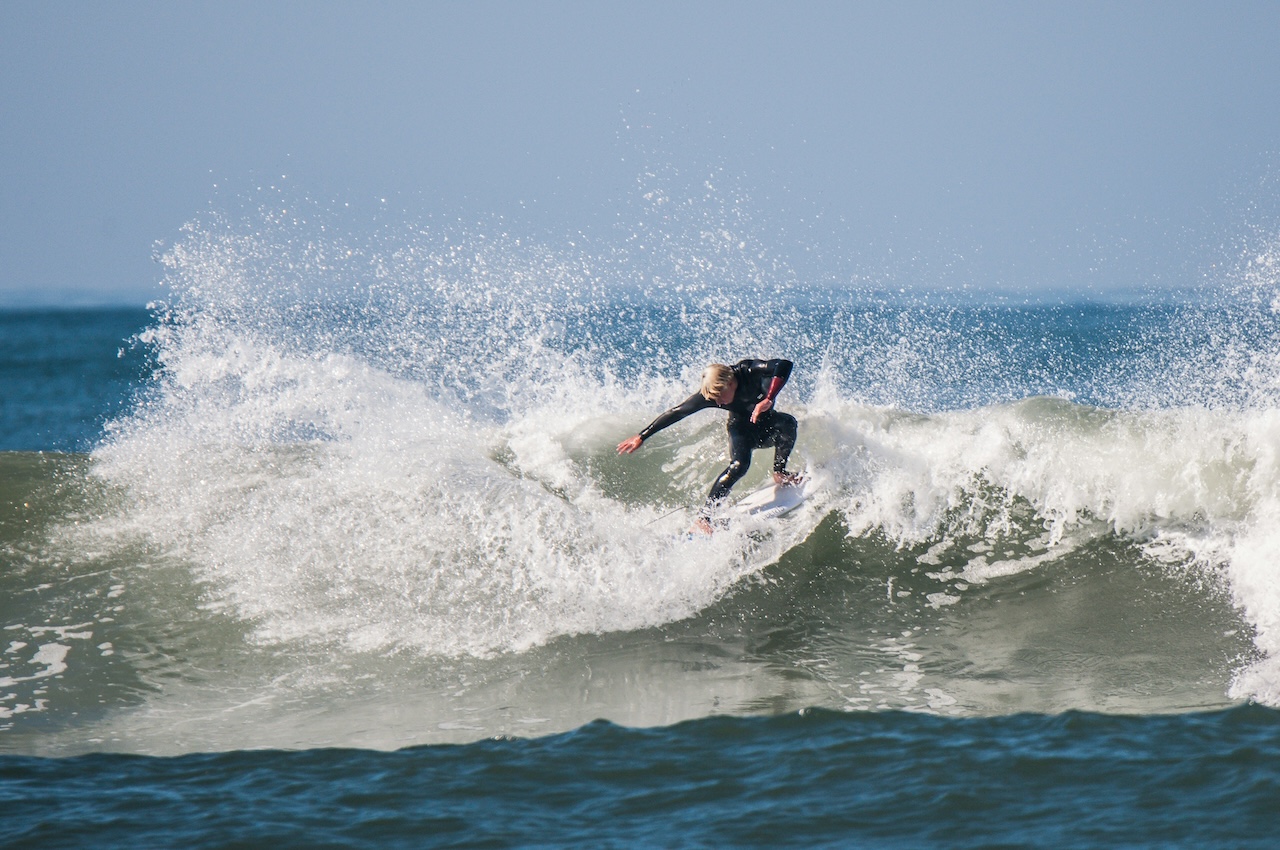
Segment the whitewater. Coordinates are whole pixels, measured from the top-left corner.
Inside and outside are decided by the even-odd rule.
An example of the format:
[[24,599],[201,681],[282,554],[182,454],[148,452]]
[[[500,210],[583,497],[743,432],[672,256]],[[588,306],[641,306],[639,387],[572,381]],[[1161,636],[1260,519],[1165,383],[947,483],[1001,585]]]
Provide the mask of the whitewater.
[[[146,361],[146,376],[83,452],[4,453],[6,499],[0,747],[11,754],[64,755],[105,750],[165,755],[199,751],[350,746],[378,749],[558,733],[601,718],[627,726],[659,726],[718,715],[772,715],[804,709],[919,712],[962,717],[1070,711],[1153,714],[1280,704],[1280,341],[1277,252],[1263,244],[1188,300],[1140,305],[997,305],[896,297],[880,289],[801,280],[743,221],[650,196],[651,217],[617,235],[534,240],[491,227],[396,222],[359,236],[315,203],[270,204],[243,216],[208,213],[162,250],[166,295],[119,353]],[[633,457],[618,457],[613,446],[692,390],[705,363],[786,356],[797,368],[778,405],[801,422],[793,465],[815,479],[816,495],[783,521],[744,521],[704,542],[680,536],[726,458],[722,418],[706,411],[654,437]],[[767,449],[735,492],[743,495],[765,479]]]

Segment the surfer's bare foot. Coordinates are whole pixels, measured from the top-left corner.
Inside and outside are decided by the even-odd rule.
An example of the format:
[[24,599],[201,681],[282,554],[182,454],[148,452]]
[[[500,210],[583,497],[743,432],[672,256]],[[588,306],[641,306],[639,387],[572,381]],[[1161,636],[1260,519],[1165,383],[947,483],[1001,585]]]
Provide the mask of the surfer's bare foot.
[[705,518],[698,518],[690,532],[697,532],[709,536],[713,534],[713,528],[709,520]]
[[798,486],[804,482],[804,477],[795,473],[774,471],[772,474],[773,479],[776,484],[786,486]]

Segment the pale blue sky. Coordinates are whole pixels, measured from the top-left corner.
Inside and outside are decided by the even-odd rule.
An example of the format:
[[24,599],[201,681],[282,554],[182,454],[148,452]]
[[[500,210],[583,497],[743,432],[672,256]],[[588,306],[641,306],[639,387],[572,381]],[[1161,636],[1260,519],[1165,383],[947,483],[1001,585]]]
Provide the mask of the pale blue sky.
[[[718,169],[749,195],[757,224],[821,248],[804,275],[891,277],[906,287],[945,284],[1107,298],[1134,288],[1187,286],[1275,212],[1280,140],[1280,3],[352,3],[33,3],[0,0],[0,303],[144,302],[156,294],[153,247],[211,204],[233,203],[286,173],[295,191],[366,208],[386,196],[407,219],[451,214],[472,221],[494,218],[546,237],[607,226],[626,208],[641,170],[670,168],[696,176]],[[779,236],[778,253],[796,249]]]

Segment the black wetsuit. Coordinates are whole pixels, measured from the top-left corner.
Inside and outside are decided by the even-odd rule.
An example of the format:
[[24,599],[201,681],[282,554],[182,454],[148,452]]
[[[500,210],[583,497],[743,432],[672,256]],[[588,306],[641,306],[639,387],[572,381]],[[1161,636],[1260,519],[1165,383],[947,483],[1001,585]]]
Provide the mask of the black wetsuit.
[[792,362],[784,359],[746,359],[730,367],[738,383],[732,400],[727,406],[707,399],[699,392],[661,414],[639,433],[642,440],[700,410],[714,407],[728,411],[727,429],[730,445],[730,463],[712,485],[702,516],[708,516],[712,508],[724,500],[730,490],[749,470],[753,449],[775,446],[774,472],[785,472],[787,461],[796,441],[798,424],[794,417],[772,408],[752,423],[751,416],[757,404],[767,396],[770,386],[776,377],[784,385],[792,370]]

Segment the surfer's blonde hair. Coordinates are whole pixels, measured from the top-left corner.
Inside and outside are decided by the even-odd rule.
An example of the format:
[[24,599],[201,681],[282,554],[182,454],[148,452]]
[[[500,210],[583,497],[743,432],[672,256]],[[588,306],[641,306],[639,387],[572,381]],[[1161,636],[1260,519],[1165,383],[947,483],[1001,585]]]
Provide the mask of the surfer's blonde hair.
[[703,372],[700,391],[703,397],[710,401],[717,401],[720,395],[734,378],[733,370],[727,365],[717,363],[709,365]]

